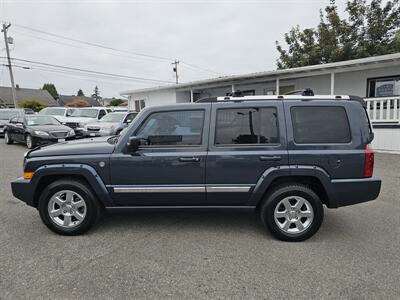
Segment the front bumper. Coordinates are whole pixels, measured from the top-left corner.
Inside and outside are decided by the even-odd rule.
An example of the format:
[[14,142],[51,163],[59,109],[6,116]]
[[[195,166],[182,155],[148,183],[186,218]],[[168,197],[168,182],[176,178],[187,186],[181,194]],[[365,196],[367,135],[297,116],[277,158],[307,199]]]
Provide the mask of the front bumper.
[[24,202],[28,205],[31,206],[35,206],[34,201],[34,194],[33,187],[29,180],[24,179],[21,177],[11,182],[11,187],[13,196],[18,199]]
[[73,136],[69,136],[65,138],[56,138],[44,136],[32,136],[36,145],[45,145],[59,142],[71,140],[75,139],[75,135]]
[[352,179],[339,179],[331,181],[332,185],[332,192],[334,193],[336,201],[336,207],[346,206],[371,201],[376,199],[379,195],[381,187],[381,179],[377,177],[370,177],[372,178]]

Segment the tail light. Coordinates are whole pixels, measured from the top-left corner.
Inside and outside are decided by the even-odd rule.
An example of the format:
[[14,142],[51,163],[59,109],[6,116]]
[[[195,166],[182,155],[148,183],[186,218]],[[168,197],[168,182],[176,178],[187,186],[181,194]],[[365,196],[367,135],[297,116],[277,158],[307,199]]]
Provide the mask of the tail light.
[[368,143],[365,147],[365,152],[364,150],[365,155],[364,168],[364,177],[372,177],[373,173],[374,163],[374,154],[373,150],[369,148]]

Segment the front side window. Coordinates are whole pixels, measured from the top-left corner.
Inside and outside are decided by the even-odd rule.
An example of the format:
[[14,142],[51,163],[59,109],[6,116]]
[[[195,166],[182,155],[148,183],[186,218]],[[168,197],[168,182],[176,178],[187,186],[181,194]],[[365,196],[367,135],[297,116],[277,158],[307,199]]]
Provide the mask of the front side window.
[[194,110],[192,111],[178,111],[160,112],[151,114],[142,125],[135,135],[144,140],[147,145],[151,146],[156,145],[156,146],[165,145],[200,145],[202,142],[202,134],[204,118],[204,110]]
[[215,143],[217,145],[248,144],[275,144],[279,143],[278,126],[277,112],[276,108],[271,107],[269,108],[249,108],[219,109],[217,112],[216,128]]
[[346,112],[343,107],[335,106],[326,107],[308,106],[302,107],[291,107],[291,115],[293,127],[294,140],[298,144],[315,144],[338,143],[349,143],[351,140],[350,128]]

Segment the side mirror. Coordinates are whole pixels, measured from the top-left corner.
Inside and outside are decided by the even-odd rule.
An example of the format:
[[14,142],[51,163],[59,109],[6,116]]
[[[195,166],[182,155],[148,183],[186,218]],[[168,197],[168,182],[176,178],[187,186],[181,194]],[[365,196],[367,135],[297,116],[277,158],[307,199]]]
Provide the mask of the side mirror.
[[20,128],[24,127],[24,124],[19,122],[20,123],[16,123],[17,128],[18,127],[22,127]]
[[129,139],[126,146],[127,146],[127,151],[131,153],[133,153],[137,151],[141,143],[140,139],[138,137],[134,136],[133,137],[129,137]]
[[125,123],[130,124],[132,121],[132,119],[127,119],[125,122]]

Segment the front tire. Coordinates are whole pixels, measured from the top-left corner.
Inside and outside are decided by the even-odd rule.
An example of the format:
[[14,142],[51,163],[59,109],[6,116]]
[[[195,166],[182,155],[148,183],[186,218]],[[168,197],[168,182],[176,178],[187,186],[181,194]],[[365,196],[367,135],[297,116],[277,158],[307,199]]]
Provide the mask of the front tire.
[[321,201],[317,194],[311,189],[304,185],[298,184],[291,184],[289,185],[283,185],[276,188],[267,194],[264,201],[259,210],[261,220],[265,227],[268,228],[272,235],[281,240],[294,242],[306,240],[315,234],[322,224],[324,213]]
[[34,140],[30,134],[27,134],[25,137],[25,143],[28,149],[33,149],[36,145],[35,141]]
[[101,208],[92,191],[83,183],[79,181],[66,179],[56,181],[45,188],[40,197],[38,206],[40,216],[44,224],[52,231],[62,235],[79,235],[85,233],[94,225],[101,215]]
[[4,137],[5,143],[8,144],[13,144],[14,142],[11,138],[11,136],[8,131],[6,131]]

